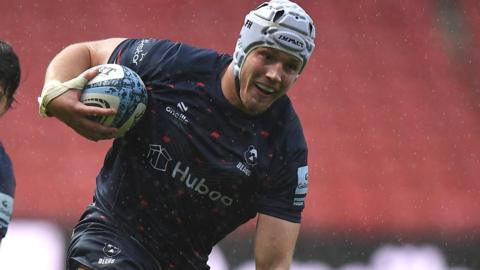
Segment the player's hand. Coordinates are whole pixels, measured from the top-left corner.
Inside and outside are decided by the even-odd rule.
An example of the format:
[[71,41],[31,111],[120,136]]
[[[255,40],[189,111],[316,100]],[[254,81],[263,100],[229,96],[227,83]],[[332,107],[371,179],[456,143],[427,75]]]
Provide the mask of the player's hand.
[[[88,118],[94,116],[106,116],[113,115],[117,112],[113,109],[109,109],[87,106],[80,101],[81,90],[75,89],[70,89],[48,103],[47,108],[48,113],[54,116],[69,126],[82,136],[90,140],[95,141],[114,138],[115,135],[118,129],[104,126]],[[78,76],[82,76],[89,81],[92,79],[98,74],[98,70],[87,70],[87,71]]]

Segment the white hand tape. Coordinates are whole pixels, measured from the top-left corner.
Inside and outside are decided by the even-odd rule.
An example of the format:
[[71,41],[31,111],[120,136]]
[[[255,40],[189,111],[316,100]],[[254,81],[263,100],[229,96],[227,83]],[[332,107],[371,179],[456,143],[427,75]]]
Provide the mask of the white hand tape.
[[70,89],[77,89],[82,90],[88,82],[88,80],[84,78],[83,74],[82,74],[68,81],[62,83],[56,80],[52,80],[45,84],[40,97],[38,97],[39,107],[39,113],[43,118],[48,116],[46,107],[52,100],[64,93]]

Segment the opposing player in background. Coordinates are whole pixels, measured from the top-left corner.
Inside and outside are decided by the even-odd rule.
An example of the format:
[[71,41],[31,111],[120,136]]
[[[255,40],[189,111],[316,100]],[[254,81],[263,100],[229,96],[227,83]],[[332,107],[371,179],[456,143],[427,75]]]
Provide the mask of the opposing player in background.
[[80,90],[87,81],[95,76],[95,72],[82,73],[90,67],[106,63],[114,63],[128,66],[139,74],[150,91],[147,110],[140,122],[123,137],[115,140],[106,157],[104,165],[97,178],[97,185],[93,203],[88,207],[75,228],[68,251],[67,269],[208,269],[207,260],[213,246],[240,225],[257,216],[255,243],[255,257],[257,269],[289,269],[300,226],[301,216],[307,191],[307,147],[300,122],[286,93],[295,82],[307,63],[314,47],[315,29],[310,16],[297,4],[284,0],[273,0],[261,5],[246,16],[233,56],[168,40],[116,38],[70,45],[54,58],[47,69],[45,84],[40,101],[40,113],[57,117],[85,137],[93,140],[110,139],[115,133],[116,129],[101,126],[88,118],[92,115],[110,115],[115,111],[88,107],[79,102]]
[[[19,85],[21,72],[20,69],[19,60],[15,52],[9,44],[0,40],[0,116],[2,116],[11,106],[14,100],[14,95]],[[14,194],[16,182],[15,181],[11,160],[5,151],[1,141],[0,144],[0,243],[5,236],[10,222],[13,209]],[[3,124],[2,129],[6,128]]]

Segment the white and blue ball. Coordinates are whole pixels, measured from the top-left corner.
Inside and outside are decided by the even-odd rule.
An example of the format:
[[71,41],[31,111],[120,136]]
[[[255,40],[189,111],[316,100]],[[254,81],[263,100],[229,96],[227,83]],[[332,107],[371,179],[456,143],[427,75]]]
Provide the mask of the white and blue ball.
[[87,105],[103,108],[113,108],[117,111],[116,115],[95,117],[92,119],[106,126],[115,127],[119,129],[115,137],[121,137],[131,128],[137,123],[144,113],[147,105],[148,95],[144,84],[139,75],[127,67],[116,64],[105,64],[97,67],[99,72],[97,76],[88,82],[82,91],[81,102]]

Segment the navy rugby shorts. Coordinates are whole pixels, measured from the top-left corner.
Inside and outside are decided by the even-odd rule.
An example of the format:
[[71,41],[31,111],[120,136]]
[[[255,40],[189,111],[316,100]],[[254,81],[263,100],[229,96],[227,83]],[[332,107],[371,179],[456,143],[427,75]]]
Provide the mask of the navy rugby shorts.
[[83,215],[79,224],[75,227],[67,254],[66,270],[77,270],[80,264],[94,270],[161,270],[162,266],[140,243],[112,222],[110,222],[108,217],[98,208],[94,206],[89,206]]

